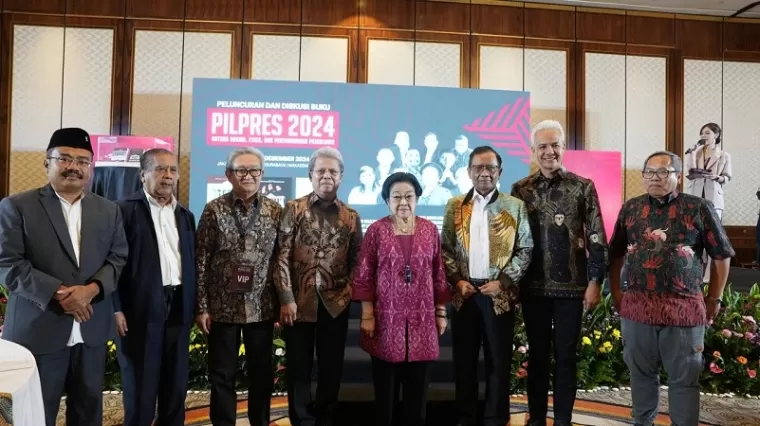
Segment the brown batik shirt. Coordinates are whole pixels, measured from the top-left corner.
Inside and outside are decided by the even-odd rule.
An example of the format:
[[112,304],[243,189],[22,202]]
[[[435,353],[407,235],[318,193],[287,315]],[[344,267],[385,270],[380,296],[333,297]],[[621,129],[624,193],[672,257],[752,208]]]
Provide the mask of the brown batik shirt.
[[[197,246],[196,261],[198,286],[197,303],[197,314],[209,313],[214,321],[240,324],[270,320],[279,315],[272,275],[277,237],[277,228],[282,210],[281,206],[267,197],[257,195],[249,206],[234,193],[230,192],[209,202],[205,207],[201,216],[197,234]],[[232,292],[232,276],[237,265],[253,266],[253,287],[250,293]],[[240,228],[244,229],[246,238],[241,237]],[[241,220],[239,226],[236,216]],[[251,219],[255,223],[249,226]]]
[[608,266],[608,248],[598,194],[592,181],[562,169],[551,178],[546,178],[540,171],[515,183],[512,188],[512,195],[524,201],[527,208],[534,243],[533,257],[528,270],[521,283],[521,293],[536,296],[571,298],[583,298],[589,281],[593,280],[602,285]]
[[275,270],[275,278],[281,305],[295,302],[297,306],[297,321],[306,322],[317,322],[319,298],[329,313],[335,318],[349,306],[352,298],[354,270],[356,266],[362,238],[362,232],[359,214],[353,209],[338,200],[326,207],[322,207],[316,194],[312,193],[303,197],[288,202],[283,213],[279,228],[277,266]]

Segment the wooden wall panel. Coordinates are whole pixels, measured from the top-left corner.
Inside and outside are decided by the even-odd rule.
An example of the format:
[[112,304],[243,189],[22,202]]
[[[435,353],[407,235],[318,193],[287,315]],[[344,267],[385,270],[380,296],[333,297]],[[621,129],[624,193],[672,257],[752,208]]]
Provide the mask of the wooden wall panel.
[[307,0],[302,0],[302,25],[317,25],[358,28],[359,19],[359,2],[356,0],[323,0],[319,1]]
[[630,44],[671,47],[675,47],[675,16],[667,16],[648,14],[635,15],[629,13],[626,18],[626,31],[627,35],[626,42]]
[[415,3],[407,0],[385,0],[383,1],[360,1],[359,6],[360,10],[359,25],[362,28],[375,29],[414,29],[415,11]]
[[126,5],[126,0],[66,0],[66,13],[75,15],[90,16],[125,17]]
[[443,32],[465,33],[470,34],[470,13],[472,4],[460,3],[426,2],[416,2],[416,24],[415,28],[420,31]]
[[508,7],[489,5],[478,5],[473,8],[471,13],[472,25],[471,29],[473,34],[485,34],[503,36],[514,36],[521,37],[524,33],[524,8],[520,7]]
[[592,42],[626,43],[626,16],[624,12],[618,11],[611,11],[603,13],[590,9],[576,12],[576,38],[583,41]]
[[287,24],[301,24],[301,0],[245,0],[245,9],[244,20],[248,22]]
[[575,40],[575,12],[573,7],[555,6],[545,9],[532,4],[527,4],[524,13],[524,33],[525,37],[550,39],[571,40]]
[[570,148],[582,149],[584,118],[584,54],[591,51],[663,56],[668,57],[667,128],[667,147],[681,153],[683,129],[683,59],[760,61],[760,20],[667,14],[490,0],[274,0],[3,0],[0,33],[0,134],[5,135],[0,146],[0,177],[0,196],[5,195],[8,187],[9,141],[7,134],[10,112],[10,64],[14,24],[102,27],[115,28],[114,50],[115,64],[113,82],[114,103],[112,132],[124,134],[130,127],[130,94],[134,28],[150,28],[193,31],[233,31],[233,55],[230,76],[246,78],[251,70],[251,35],[255,33],[345,36],[350,39],[349,81],[367,82],[367,38],[458,42],[462,44],[461,75],[462,87],[478,87],[478,41],[502,45],[567,49],[568,54],[567,75],[567,137]]
[[692,20],[680,19],[676,20],[676,43],[682,57],[687,58],[722,59],[723,40],[722,23],[719,17],[714,19]]
[[40,13],[49,14],[65,14],[65,8],[66,0],[3,0],[3,11],[14,12]]
[[760,52],[760,25],[755,20],[753,22],[735,19],[737,20],[727,20],[723,25],[723,36],[724,50],[729,51]]
[[221,21],[242,22],[243,18],[243,12],[245,0],[185,0],[185,16],[187,20]]

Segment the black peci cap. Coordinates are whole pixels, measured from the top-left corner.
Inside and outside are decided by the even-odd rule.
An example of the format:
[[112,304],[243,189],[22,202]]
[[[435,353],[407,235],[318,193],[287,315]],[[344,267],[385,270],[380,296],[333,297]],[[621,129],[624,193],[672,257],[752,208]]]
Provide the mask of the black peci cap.
[[78,149],[83,149],[93,153],[92,146],[90,140],[90,135],[84,130],[80,128],[63,128],[55,131],[51,137],[47,150],[59,147],[66,147]]

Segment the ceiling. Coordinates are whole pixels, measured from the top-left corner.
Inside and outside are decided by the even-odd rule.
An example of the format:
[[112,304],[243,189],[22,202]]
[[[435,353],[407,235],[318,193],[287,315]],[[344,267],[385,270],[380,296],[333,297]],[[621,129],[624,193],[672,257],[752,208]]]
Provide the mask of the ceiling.
[[[740,9],[755,2],[757,0],[522,0],[531,3],[549,3],[583,7],[620,8],[624,9],[644,11],[689,14],[696,14],[722,16],[730,16]],[[740,15],[742,17],[753,17],[760,18],[760,4],[754,8]]]

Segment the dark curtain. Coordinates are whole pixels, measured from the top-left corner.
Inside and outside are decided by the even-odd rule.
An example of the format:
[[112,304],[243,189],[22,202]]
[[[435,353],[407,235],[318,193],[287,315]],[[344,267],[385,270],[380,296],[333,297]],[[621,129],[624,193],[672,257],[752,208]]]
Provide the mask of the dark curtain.
[[92,180],[91,187],[92,192],[109,200],[114,201],[121,199],[133,193],[142,188],[139,174],[140,170],[138,167],[124,167],[111,166],[107,167],[95,167]]

